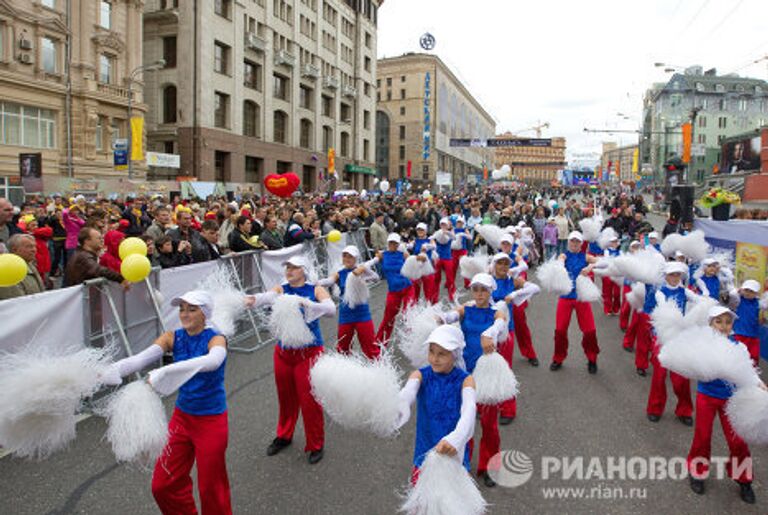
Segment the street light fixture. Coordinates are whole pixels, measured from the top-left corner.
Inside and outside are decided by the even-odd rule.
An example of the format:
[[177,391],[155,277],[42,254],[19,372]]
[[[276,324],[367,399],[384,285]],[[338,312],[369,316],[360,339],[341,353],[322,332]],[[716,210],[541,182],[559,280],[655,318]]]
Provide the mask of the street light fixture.
[[135,80],[135,78],[141,71],[154,71],[159,70],[165,67],[166,62],[164,59],[160,59],[154,62],[136,67],[131,72],[128,79],[128,147],[127,151],[128,155],[128,175],[130,181],[133,177],[132,152],[132,124],[131,126],[133,103],[132,86]]

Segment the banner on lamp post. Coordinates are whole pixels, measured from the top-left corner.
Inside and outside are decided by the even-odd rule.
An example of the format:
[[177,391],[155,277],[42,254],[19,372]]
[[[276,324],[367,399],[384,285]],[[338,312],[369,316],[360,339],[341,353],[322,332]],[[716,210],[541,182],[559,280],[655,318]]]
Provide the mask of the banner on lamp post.
[[144,117],[134,117],[130,119],[131,129],[131,152],[130,159],[133,161],[140,161],[144,160],[143,137],[144,121]]
[[682,125],[683,146],[682,159],[683,163],[690,163],[691,159],[692,137],[692,123],[686,123]]
[[328,157],[327,155],[328,165],[328,174],[331,175],[335,175],[336,172],[335,167],[335,149],[331,148],[328,151]]

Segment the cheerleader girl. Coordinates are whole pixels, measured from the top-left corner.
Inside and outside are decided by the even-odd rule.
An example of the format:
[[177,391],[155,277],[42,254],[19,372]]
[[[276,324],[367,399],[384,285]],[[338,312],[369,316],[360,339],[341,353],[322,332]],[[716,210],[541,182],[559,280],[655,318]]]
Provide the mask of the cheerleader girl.
[[[455,239],[451,244],[451,252],[455,281],[455,275],[459,268],[459,264],[461,257],[466,256],[470,250],[472,237],[465,227],[465,220],[463,216],[460,215],[455,218],[455,226],[453,230],[455,235]],[[464,278],[464,287],[468,288],[470,283],[469,279]]]
[[713,257],[709,257],[702,260],[700,269],[695,272],[695,283],[696,288],[701,295],[708,296],[719,302],[721,295],[721,291],[727,291],[732,281],[732,275],[729,269],[721,268],[719,261]]
[[[611,277],[605,276],[602,280],[603,306],[605,315],[619,315],[621,307],[621,288],[617,283],[613,281]],[[604,257],[616,257],[620,255],[618,236],[613,236],[609,242],[608,246],[603,253]]]
[[[396,317],[403,307],[407,306],[415,300],[411,281],[400,273],[403,265],[409,254],[400,250],[401,238],[398,234],[393,233],[388,236],[387,243],[388,249],[383,252],[377,252],[377,256],[387,283],[388,290],[384,314],[376,335],[376,341],[380,345],[387,345],[393,329]],[[421,255],[419,259],[427,259]]]
[[180,329],[162,334],[150,347],[138,354],[119,361],[111,366],[104,380],[105,384],[119,385],[123,378],[160,361],[166,352],[173,353],[174,364],[151,370],[147,380],[155,389],[167,395],[179,389],[174,411],[169,423],[167,445],[155,465],[152,481],[152,493],[161,512],[165,514],[197,513],[190,474],[193,464],[197,467],[198,489],[202,514],[232,514],[231,501],[225,456],[228,438],[227,406],[224,379],[226,356],[226,339],[209,325],[214,306],[211,297],[204,291],[191,291],[172,300],[170,305],[179,307]]
[[[514,320],[515,335],[519,346],[520,352],[528,361],[530,365],[535,367],[539,365],[537,354],[533,345],[532,340],[531,332],[527,322],[526,310],[528,306],[527,301],[517,304],[513,304],[511,313]],[[516,266],[510,270],[514,277],[521,276],[524,280],[527,274],[528,266],[524,256],[524,246],[518,245],[515,239],[510,235],[503,235],[500,239],[500,252],[507,254],[510,258],[511,262],[516,263]]]
[[[466,370],[471,374],[474,370],[477,361],[483,354],[495,352],[498,338],[505,333],[508,322],[504,313],[492,304],[492,294],[496,287],[496,282],[488,273],[475,274],[470,284],[473,300],[443,315],[443,322],[450,324],[459,321],[466,344],[463,354]],[[479,454],[477,473],[487,487],[493,487],[497,483],[487,474],[488,462],[500,449],[500,439],[498,425],[498,405],[479,405],[482,431]]]
[[441,278],[441,273],[445,274],[445,283],[450,303],[454,301],[456,289],[455,284],[456,271],[454,267],[451,251],[451,244],[454,240],[456,236],[452,229],[452,225],[449,218],[442,218],[440,221],[440,229],[432,235],[431,239],[435,242],[438,259],[436,264],[435,283],[435,287],[439,294]]
[[[635,312],[626,300],[626,295],[631,292],[632,283],[630,279],[624,277],[622,292],[622,304],[620,312],[620,326],[621,330],[625,331],[625,335],[623,339],[623,349],[628,352],[633,352],[635,343],[637,326],[637,317]],[[628,249],[629,253],[634,253],[639,251],[642,247],[641,242],[634,240],[630,242]]]
[[[423,287],[424,297],[430,303],[435,304],[439,302],[438,287],[439,275],[437,272],[429,276],[423,277],[413,282],[413,297],[416,302],[419,298]],[[427,236],[427,225],[423,222],[416,225],[416,238],[408,247],[414,255],[424,254],[426,258],[434,262],[435,252],[434,254],[435,245]]]
[[736,311],[737,317],[733,328],[734,338],[746,346],[756,367],[759,366],[760,352],[760,340],[759,336],[760,324],[760,311],[768,308],[768,294],[764,294],[762,298],[758,299],[760,292],[760,284],[755,280],[750,279],[743,282],[739,290],[732,289],[729,293],[730,304]]

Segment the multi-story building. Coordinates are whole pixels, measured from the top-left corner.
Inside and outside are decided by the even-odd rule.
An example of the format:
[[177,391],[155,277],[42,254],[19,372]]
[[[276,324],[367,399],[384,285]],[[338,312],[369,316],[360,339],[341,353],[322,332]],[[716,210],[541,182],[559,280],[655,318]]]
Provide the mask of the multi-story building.
[[[78,191],[69,178],[94,180],[126,177],[126,171],[115,171],[113,164],[112,140],[127,137],[129,85],[133,96],[133,108],[137,116],[147,110],[142,98],[141,74],[131,73],[142,64],[141,42],[142,2],[127,2],[112,0],[83,0],[71,3],[65,0],[2,0],[0,4],[0,177],[19,177],[19,153],[41,153],[44,191]],[[66,10],[68,6],[72,11],[68,21]]]
[[216,0],[209,2],[166,0],[147,0],[144,18],[144,61],[165,58],[166,68],[149,78],[147,102],[150,107],[147,123],[149,149],[181,155],[181,170],[153,169],[153,177],[191,176],[200,180],[230,183],[261,183],[265,175],[292,171],[301,178],[304,190],[317,189],[327,177],[328,149],[335,149],[336,187],[370,188],[373,182],[375,153],[374,137],[377,17],[382,0]]
[[717,75],[715,68],[704,72],[701,66],[693,66],[680,73],[675,73],[666,84],[657,84],[645,94],[643,125],[641,132],[641,161],[650,164],[657,182],[663,181],[663,163],[672,156],[682,156],[682,124],[690,121],[695,107],[696,113],[692,140],[693,155],[688,171],[688,180],[700,183],[710,176],[721,159],[720,143],[727,137],[761,127],[768,121],[768,82],[758,79],[744,78],[734,74]]
[[492,160],[492,149],[477,147],[450,147],[450,138],[481,139],[491,138],[496,130],[494,120],[439,57],[429,54],[410,53],[397,57],[380,59],[378,63],[377,164],[379,174],[390,179],[407,178],[409,162],[411,167],[410,181],[418,187],[458,188],[463,184],[470,184],[482,179],[484,166],[490,168]]
[[[499,169],[505,164],[511,167],[513,176],[518,180],[533,184],[550,184],[558,180],[558,171],[566,167],[566,139],[562,137],[553,137],[550,146],[518,146],[496,147],[494,158],[495,169]],[[500,139],[513,139],[517,137],[509,131],[496,137]]]
[[[635,164],[636,151],[639,155],[638,144],[620,146],[614,142],[604,142],[602,145],[601,168],[604,178],[611,181],[635,181],[639,179],[640,167],[639,163]],[[633,172],[634,164],[637,166],[637,173]]]

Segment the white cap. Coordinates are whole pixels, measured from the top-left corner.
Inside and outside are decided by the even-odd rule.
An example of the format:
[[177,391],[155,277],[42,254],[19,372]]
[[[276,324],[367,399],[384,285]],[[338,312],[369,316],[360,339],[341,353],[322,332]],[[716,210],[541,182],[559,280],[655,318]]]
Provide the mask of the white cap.
[[553,222],[555,221],[555,217],[551,216],[548,218],[548,222]]
[[490,274],[486,273],[479,273],[475,274],[471,281],[470,288],[475,285],[480,285],[492,292],[496,290],[496,282]]
[[679,273],[687,276],[688,271],[688,267],[683,263],[675,261],[670,262],[666,262],[664,270],[665,274],[670,274]]
[[85,195],[79,194],[76,196],[75,197],[75,201],[79,203],[80,201],[84,201],[83,202],[86,200],[84,196]]
[[452,224],[449,218],[447,217],[445,217],[441,219],[439,223],[441,226],[444,225],[452,226]]
[[462,224],[466,223],[465,220],[466,219],[462,216],[460,215],[456,217],[455,222],[456,223],[462,223]]
[[659,236],[658,232],[653,231],[648,234],[649,239],[658,239],[659,237]]
[[207,320],[210,320],[214,306],[213,298],[207,292],[200,290],[192,290],[172,299],[171,302],[171,306],[177,307],[181,305],[182,302],[199,307]]
[[511,257],[507,254],[502,252],[498,252],[500,253],[495,254],[492,259],[492,264],[495,264],[494,265],[499,261],[503,259],[505,259],[511,262]]
[[717,264],[720,262],[715,258],[713,257],[708,257],[702,260],[702,264],[703,266],[707,266]]
[[428,228],[426,223],[421,222],[416,225],[416,229],[418,230],[422,230],[426,231],[427,229]]
[[504,243],[505,242],[510,244],[510,245],[514,244],[514,237],[509,234],[505,234],[500,237],[499,241],[500,243]]
[[568,236],[568,240],[576,239],[582,242],[584,241],[584,237],[580,231],[572,231]]
[[434,343],[451,352],[462,350],[465,346],[465,342],[463,332],[458,327],[451,325],[445,324],[437,327],[431,332],[427,340],[428,343]]
[[676,258],[683,257],[687,257],[684,253],[679,250],[676,250],[674,254],[675,259]]
[[708,320],[712,321],[711,320],[723,314],[728,313],[735,319],[739,317],[735,313],[728,308],[724,306],[720,305],[715,305],[709,309],[708,314]]
[[305,274],[309,275],[309,264],[306,258],[302,255],[297,255],[291,257],[282,263],[281,262],[282,266],[290,265],[296,267],[302,268]]
[[759,293],[760,291],[760,285],[757,280],[750,279],[745,281],[744,281],[742,285],[741,284],[741,289],[743,289],[751,291],[755,293]]
[[642,244],[637,240],[632,240],[629,245],[630,248],[635,246],[639,246]]
[[387,240],[388,244],[390,242],[401,243],[401,238],[399,234],[395,233],[390,233],[388,237],[387,236]]
[[359,259],[360,257],[360,252],[359,250],[356,246],[350,245],[345,247],[342,251],[342,254],[347,254],[355,258],[355,259]]

